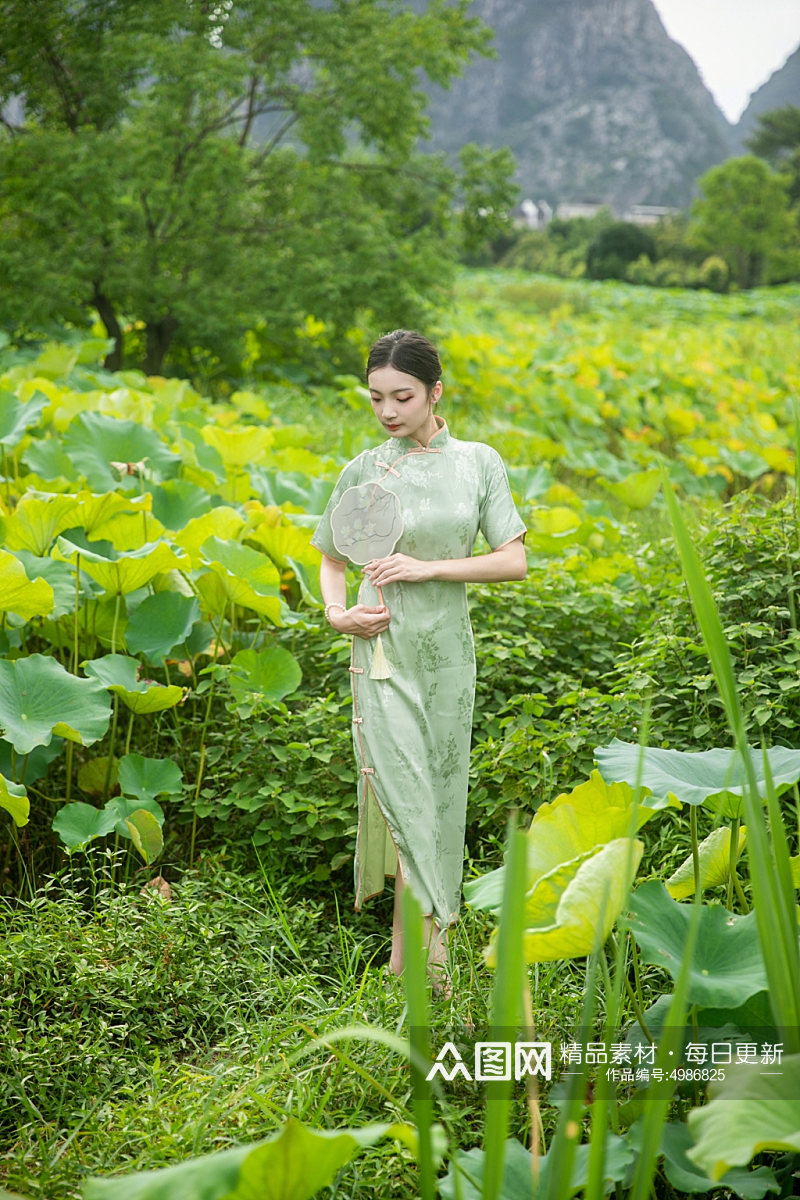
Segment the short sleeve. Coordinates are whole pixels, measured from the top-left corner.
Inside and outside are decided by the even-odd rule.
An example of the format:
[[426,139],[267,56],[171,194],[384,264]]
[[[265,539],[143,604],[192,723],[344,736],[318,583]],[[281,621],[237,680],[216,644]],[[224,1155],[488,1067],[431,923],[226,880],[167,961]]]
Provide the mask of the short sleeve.
[[517,510],[513,500],[506,470],[500,455],[492,447],[485,447],[484,483],[479,512],[479,527],[492,550],[497,549],[518,537],[526,535],[526,527]]
[[360,480],[360,456],[346,465],[339,476],[320,520],[310,540],[312,545],[330,558],[343,562],[350,561],[336,549],[331,528],[331,515],[345,490],[351,486],[355,486]]

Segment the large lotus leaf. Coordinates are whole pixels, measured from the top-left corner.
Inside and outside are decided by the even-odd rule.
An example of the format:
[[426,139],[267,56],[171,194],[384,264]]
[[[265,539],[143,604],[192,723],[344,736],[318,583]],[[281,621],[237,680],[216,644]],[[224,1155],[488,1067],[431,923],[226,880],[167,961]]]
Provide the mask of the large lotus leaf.
[[[517,1139],[509,1139],[505,1144],[503,1160],[503,1173],[497,1200],[533,1200],[537,1197],[543,1198],[549,1194],[551,1166],[549,1155],[543,1155],[538,1159],[539,1182],[538,1190],[534,1190],[532,1155]],[[476,1148],[456,1155],[457,1163],[463,1170],[458,1181],[460,1191],[455,1180],[456,1167],[451,1165],[447,1175],[439,1184],[442,1200],[482,1200],[485,1168],[485,1151]],[[634,1156],[633,1148],[624,1137],[608,1132],[606,1136],[603,1175],[607,1183],[621,1182],[628,1175]],[[576,1147],[569,1190],[562,1193],[564,1200],[578,1192],[588,1184],[590,1145],[584,1144]]]
[[126,825],[134,845],[144,860],[149,866],[158,856],[163,849],[164,841],[161,826],[151,812],[144,809],[137,809],[126,819]]
[[193,625],[199,614],[199,606],[196,598],[171,591],[162,591],[146,597],[129,617],[125,635],[127,648],[132,654],[143,653],[151,663],[161,663],[166,655],[175,647],[183,643],[191,632]]
[[74,525],[82,527],[87,536],[93,540],[99,540],[107,536],[102,529],[121,514],[149,513],[153,504],[149,493],[136,496],[127,496],[114,491],[97,494],[85,489],[77,493],[76,498],[78,502]]
[[360,1129],[310,1130],[291,1117],[276,1135],[264,1141],[194,1158],[175,1166],[110,1178],[90,1178],[84,1186],[84,1200],[309,1200],[334,1179],[339,1170],[361,1150],[400,1130],[385,1124],[366,1126]]
[[155,430],[148,429],[132,420],[123,420],[97,412],[82,413],[72,420],[64,435],[64,448],[76,469],[93,489],[100,491],[116,490],[131,481],[126,477],[120,479],[111,466],[112,462],[135,463],[144,462],[149,475],[156,474],[163,478],[176,474],[180,459],[167,448]]
[[120,555],[112,550],[113,557],[88,550],[63,537],[59,537],[53,554],[65,561],[76,563],[80,557],[80,568],[111,595],[124,595],[143,587],[158,575],[188,564],[166,543],[162,541],[146,544],[138,549]]
[[247,705],[252,711],[268,704],[273,704],[297,689],[302,679],[302,671],[295,657],[288,651],[280,647],[272,646],[260,651],[246,650],[238,652],[233,659],[228,679],[230,688],[235,700],[241,705]]
[[17,779],[21,776],[25,783],[30,785],[45,777],[49,771],[50,765],[63,751],[63,739],[55,736],[47,746],[39,746],[26,755],[22,761],[18,758],[9,742],[0,739],[0,772],[10,779]]
[[125,796],[132,796],[142,801],[153,800],[160,795],[179,795],[182,790],[182,774],[176,763],[166,759],[155,759],[136,754],[126,754],[119,762],[119,786]]
[[[781,1191],[772,1169],[760,1167],[753,1171],[740,1168],[735,1168],[725,1173],[724,1177],[716,1181],[705,1175],[686,1155],[693,1145],[689,1127],[684,1122],[670,1122],[663,1125],[660,1150],[664,1158],[664,1171],[668,1181],[679,1195],[701,1194],[723,1186],[744,1200],[762,1200],[767,1193]],[[641,1136],[641,1122],[637,1122],[629,1131],[628,1138],[632,1149],[640,1150]]]
[[[745,916],[732,914],[720,905],[700,908],[697,940],[690,969],[687,998],[689,1003],[718,1008],[740,1006],[751,996],[768,987],[754,911]],[[630,900],[630,926],[645,961],[664,967],[676,980],[681,969],[693,906],[675,902],[660,882],[651,880],[639,887]]]
[[[699,845],[699,859],[701,890],[727,883],[730,871],[731,828],[726,825],[713,830]],[[693,858],[690,854],[669,878],[666,883],[667,890],[674,900],[680,900],[694,894],[695,886]],[[737,859],[741,853],[746,840],[746,827],[742,826],[738,829],[737,850]]]
[[141,665],[135,658],[117,654],[110,654],[83,664],[86,674],[98,680],[111,691],[117,694],[133,714],[142,714],[163,711],[176,705],[183,699],[184,691],[182,687],[175,685],[166,686],[154,681],[139,680],[138,675]]
[[314,472],[308,475],[301,471],[280,471],[257,468],[250,473],[251,480],[263,503],[279,505],[286,503],[296,505],[308,514],[321,514],[325,508],[335,485],[335,471],[332,478],[327,478],[325,472]]
[[82,794],[95,798],[103,798],[111,792],[116,791],[118,779],[118,759],[114,756],[103,755],[88,760],[81,765],[78,771],[78,785]]
[[122,837],[128,839],[132,837],[128,822],[136,813],[144,811],[157,822],[159,828],[163,825],[165,817],[163,809],[154,798],[147,797],[143,798],[123,796],[116,796],[107,803],[103,812],[114,818],[113,829]]
[[185,479],[168,480],[152,489],[152,507],[153,513],[166,529],[178,533],[192,520],[201,517],[208,512],[213,500],[210,500],[208,491]]
[[708,1104],[689,1112],[688,1122],[694,1145],[687,1152],[688,1156],[708,1176],[719,1181],[731,1168],[744,1166],[756,1155],[766,1151],[800,1152],[800,1102],[798,1098],[798,1081],[800,1077],[800,1054],[784,1056],[780,1064],[740,1063],[725,1068],[725,1079],[710,1085]]
[[635,509],[643,509],[649,506],[659,490],[661,483],[661,471],[657,469],[633,472],[623,480],[613,483],[603,479],[598,480],[603,487],[630,508]]
[[311,604],[320,604],[322,600],[319,583],[320,555],[310,543],[312,530],[294,525],[273,526],[264,521],[247,534],[248,540],[254,541],[262,547],[277,566],[292,571],[299,583],[304,599]]
[[20,827],[26,825],[29,819],[30,805],[25,787],[8,779],[0,773],[0,808],[5,809],[11,816],[15,824]]
[[[637,839],[617,838],[594,852],[560,865],[537,881],[525,897],[525,955],[528,962],[533,963],[588,955],[605,941],[622,909],[633,881],[643,850],[643,844]],[[495,930],[486,959],[490,966],[496,966],[496,934]]]
[[11,743],[18,754],[26,754],[37,746],[49,744],[54,734],[85,745],[91,745],[105,734],[110,718],[110,700],[103,686],[96,680],[79,678],[70,674],[52,657],[35,654],[14,661],[0,660],[0,725],[5,739]]
[[26,403],[21,403],[14,393],[0,388],[0,445],[9,448],[17,446],[28,430],[38,424],[43,410],[48,403],[48,399],[41,391],[36,391]]
[[282,607],[280,591],[280,575],[273,563],[264,555],[247,547],[212,537],[202,545],[203,562],[213,575],[209,586],[209,575],[200,576],[197,585],[203,599],[213,612],[221,613],[232,604],[252,609],[267,616],[276,624],[280,624]]
[[556,506],[549,508],[535,508],[530,518],[531,524],[527,539],[534,548],[544,553],[561,554],[566,546],[576,541],[579,537],[583,522],[579,514],[570,508]]
[[[551,803],[543,803],[535,814],[528,831],[528,890],[540,879],[561,864],[573,862],[612,839],[632,836],[653,813],[649,797],[634,810],[635,793],[627,783],[608,785],[597,771],[593,771],[589,779],[568,793],[561,794]],[[501,905],[505,866],[465,884],[464,892],[468,902],[475,908],[499,911]]]
[[[166,531],[164,526],[148,511],[135,512],[122,512],[97,526],[93,537],[107,541],[118,552],[127,552],[138,550],[147,543],[159,542]],[[149,493],[143,499],[150,500]]]
[[34,440],[26,447],[21,456],[21,462],[32,472],[42,480],[52,482],[60,479],[71,480],[74,473],[73,465],[65,453],[60,437],[45,437]]
[[51,613],[54,607],[54,597],[53,590],[49,583],[42,578],[29,579],[22,562],[13,554],[0,549],[0,613],[13,612],[27,621],[34,617]]
[[55,618],[75,611],[75,572],[70,563],[58,562],[49,557],[39,557],[26,550],[17,550],[15,556],[22,564],[29,579],[42,579],[49,585],[53,594],[53,606],[51,615]]
[[214,537],[225,541],[237,538],[245,524],[244,518],[233,508],[221,505],[190,521],[174,540],[175,544],[187,552],[193,568],[199,567],[204,560],[200,549],[208,539]]
[[95,838],[106,835],[114,830],[118,817],[109,808],[99,809],[83,802],[73,802],[63,806],[58,812],[52,823],[52,827],[69,851],[82,848]]
[[[746,783],[744,766],[736,751],[718,748],[700,752],[689,752],[640,746],[615,739],[609,746],[596,748],[594,755],[604,779],[635,782],[640,759],[642,754],[641,783],[657,797],[673,795],[683,802],[698,806],[706,801],[730,799],[725,815],[741,816],[741,796]],[[761,797],[766,794],[765,769],[763,755],[767,756],[771,776],[778,794],[786,790],[800,778],[800,751],[778,746],[766,749],[750,747],[752,761]]]
[[2,540],[5,547],[11,550],[24,549],[39,557],[45,557],[59,533],[75,524],[75,516],[79,504],[74,496],[57,494],[47,495],[28,493],[21,498],[12,516],[5,517],[2,522]]
[[265,459],[267,452],[274,444],[274,434],[272,430],[259,426],[234,429],[224,429],[218,425],[208,424],[202,428],[203,439],[219,453],[226,467],[236,470],[246,468],[250,465],[256,465]]

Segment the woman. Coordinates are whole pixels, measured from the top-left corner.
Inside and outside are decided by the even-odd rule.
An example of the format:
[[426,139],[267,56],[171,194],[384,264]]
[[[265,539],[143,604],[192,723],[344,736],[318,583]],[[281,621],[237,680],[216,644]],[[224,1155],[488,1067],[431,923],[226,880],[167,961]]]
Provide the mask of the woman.
[[[435,990],[449,993],[445,970],[447,928],[457,919],[460,901],[475,672],[474,651],[465,584],[522,579],[526,575],[525,527],[513,504],[503,461],[489,445],[455,440],[435,410],[442,394],[441,367],[435,346],[419,333],[399,330],[380,338],[369,352],[366,373],[374,414],[390,439],[358,456],[344,468],[311,542],[322,552],[321,587],[327,620],[339,633],[353,635],[352,670],[354,747],[359,773],[359,821],[355,865],[356,907],[383,890],[385,875],[396,877],[390,972],[400,974],[403,965],[400,902],[403,886],[411,886],[426,915],[430,974]],[[393,551],[366,564],[357,603],[348,608],[345,575],[348,554],[337,548],[335,511],[347,488],[376,484],[397,496],[403,527]],[[479,529],[492,552],[471,557]],[[376,651],[389,662],[386,671],[370,669]]]

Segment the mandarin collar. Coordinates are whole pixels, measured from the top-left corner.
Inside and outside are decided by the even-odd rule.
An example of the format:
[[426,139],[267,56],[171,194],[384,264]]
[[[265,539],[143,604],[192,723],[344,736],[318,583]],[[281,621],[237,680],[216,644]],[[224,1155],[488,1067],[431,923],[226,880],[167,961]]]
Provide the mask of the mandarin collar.
[[436,414],[435,419],[438,428],[425,445],[410,437],[406,437],[398,439],[392,439],[392,444],[400,449],[401,453],[405,454],[412,453],[437,452],[444,448],[450,437],[449,429],[445,420]]

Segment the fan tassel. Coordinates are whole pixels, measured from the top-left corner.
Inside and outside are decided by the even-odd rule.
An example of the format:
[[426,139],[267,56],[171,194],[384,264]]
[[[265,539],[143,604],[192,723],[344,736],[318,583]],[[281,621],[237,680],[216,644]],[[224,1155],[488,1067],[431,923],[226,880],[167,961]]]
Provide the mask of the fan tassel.
[[386,679],[392,676],[393,672],[386,656],[380,634],[376,638],[373,654],[371,668],[369,674],[369,678],[374,679]]

